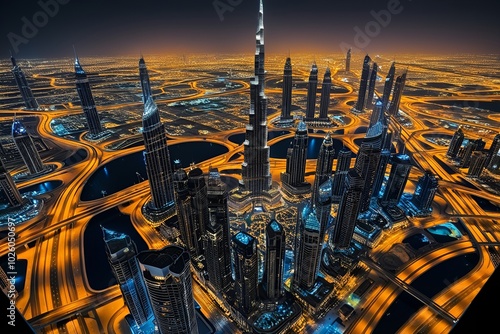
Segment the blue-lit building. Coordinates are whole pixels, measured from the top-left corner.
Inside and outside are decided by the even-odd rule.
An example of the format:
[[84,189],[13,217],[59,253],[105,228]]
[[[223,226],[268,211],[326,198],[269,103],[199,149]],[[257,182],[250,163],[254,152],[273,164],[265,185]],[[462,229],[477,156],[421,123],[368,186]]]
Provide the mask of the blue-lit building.
[[161,334],[185,334],[187,333],[198,334],[198,329],[190,268],[190,260],[188,252],[184,248],[174,245],[169,245],[160,250],[149,250],[141,252],[136,256],[143,276],[152,307],[158,329]]
[[391,168],[389,177],[382,197],[380,201],[383,206],[396,206],[399,202],[404,191],[412,166],[411,161],[409,156],[405,154],[396,154],[390,159],[391,164]]
[[284,262],[285,258],[285,249],[286,245],[285,240],[285,232],[282,225],[273,219],[266,225],[266,248],[263,279],[262,285],[266,294],[266,298],[271,301],[276,301],[282,297],[284,293],[283,286]]
[[325,137],[321,146],[316,164],[316,169],[314,181],[312,189],[311,202],[313,206],[316,203],[320,185],[324,183],[328,179],[332,176],[333,168],[333,164],[334,156],[335,152],[330,132]]
[[146,288],[136,256],[137,254],[137,248],[135,244],[128,235],[109,230],[101,226],[108,260],[121,291],[126,305],[136,324],[142,332],[154,329],[153,320],[154,316]]
[[423,176],[419,178],[412,198],[412,202],[418,210],[422,213],[430,213],[432,206],[433,201],[435,196],[438,189],[438,181],[435,175],[434,175],[428,170]]
[[0,188],[1,194],[0,198],[2,198],[6,201],[9,208],[16,208],[22,206],[25,202],[20,193],[17,187],[10,174],[7,170],[2,160],[0,158]]
[[39,109],[39,105],[32,92],[24,73],[18,64],[13,56],[11,56],[12,67],[11,71],[13,75],[25,105],[26,109],[34,110]]
[[23,160],[27,167],[30,174],[33,175],[40,174],[48,171],[48,166],[44,165],[37,150],[32,138],[22,123],[18,120],[14,120],[12,127],[12,137],[15,144]]
[[235,303],[238,310],[243,316],[247,316],[253,312],[257,307],[258,285],[258,265],[257,240],[250,235],[244,232],[238,232],[232,239],[233,263],[235,283]]

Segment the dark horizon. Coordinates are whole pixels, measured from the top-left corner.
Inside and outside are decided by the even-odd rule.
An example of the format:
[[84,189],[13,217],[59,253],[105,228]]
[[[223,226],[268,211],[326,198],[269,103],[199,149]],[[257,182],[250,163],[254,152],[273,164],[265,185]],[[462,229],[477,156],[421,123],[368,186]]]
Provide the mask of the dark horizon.
[[[244,54],[253,52],[254,37],[257,18],[258,0],[232,0],[233,5],[227,0],[162,3],[143,0],[138,7],[136,2],[129,0],[120,1],[119,5],[105,1],[92,0],[81,2],[66,0],[42,0],[37,2],[22,0],[3,5],[2,45],[1,58],[9,58],[9,48],[17,58],[61,58],[73,56],[72,44],[76,46],[79,55],[112,56],[151,54]],[[268,0],[264,2],[265,12],[266,45],[268,54],[312,54],[341,53],[351,46],[356,53],[406,54],[410,53],[427,54],[499,54],[500,42],[496,36],[500,30],[492,3],[482,0],[478,2],[446,0],[438,3],[427,0],[379,0],[373,1],[361,0],[337,3],[315,0],[307,2],[302,1]],[[23,27],[36,23],[35,32]]]

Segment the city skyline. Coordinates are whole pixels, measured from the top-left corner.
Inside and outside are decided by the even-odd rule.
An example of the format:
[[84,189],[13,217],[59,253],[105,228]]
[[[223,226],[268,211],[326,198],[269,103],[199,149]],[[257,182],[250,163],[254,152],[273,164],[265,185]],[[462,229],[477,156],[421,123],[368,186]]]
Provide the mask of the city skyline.
[[[229,2],[225,0],[160,3],[149,0],[143,1],[138,9],[133,1],[122,1],[120,6],[104,1],[92,1],[83,3],[75,1],[45,0],[40,3],[21,1],[5,6],[2,29],[0,35],[4,36],[1,56],[6,59],[9,49],[19,58],[67,57],[71,55],[71,45],[75,45],[81,56],[115,56],[147,54],[220,53],[248,53],[251,38],[246,32],[254,27],[255,13],[251,1],[235,1]],[[311,2],[277,0],[266,2],[268,19],[267,34],[270,54],[283,53],[331,53],[346,52],[350,44],[354,52],[380,53],[388,56],[403,53],[439,54],[446,53],[498,53],[500,45],[494,34],[499,28],[496,22],[492,3],[485,1],[472,3],[447,0],[438,3],[427,0],[418,1],[396,0],[383,1],[323,2],[316,0]],[[72,19],[76,16],[92,18],[93,26],[79,25]]]

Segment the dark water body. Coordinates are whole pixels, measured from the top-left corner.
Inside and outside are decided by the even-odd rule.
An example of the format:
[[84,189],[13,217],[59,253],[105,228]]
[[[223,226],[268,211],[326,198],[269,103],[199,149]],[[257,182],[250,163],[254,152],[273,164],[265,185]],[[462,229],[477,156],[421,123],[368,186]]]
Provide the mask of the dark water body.
[[[289,138],[280,141],[272,145],[270,149],[270,158],[286,159],[287,151],[293,141],[293,138]],[[318,157],[319,151],[324,139],[323,137],[314,137],[310,136],[308,142],[307,159],[317,159]],[[338,153],[343,147],[343,143],[341,140],[333,139],[333,142],[335,150],[335,159],[338,155]]]
[[23,193],[28,193],[35,192],[35,191],[40,195],[54,190],[63,184],[63,182],[59,180],[54,180],[56,181],[49,181],[30,186],[21,189],[20,192]]
[[[89,178],[82,191],[81,200],[86,201],[93,200],[102,197],[103,190],[109,195],[127,188],[135,184],[139,181],[138,172],[142,178],[147,179],[147,175],[143,155],[143,150],[114,160],[102,166]],[[228,149],[224,146],[208,142],[187,142],[169,146],[170,157],[172,161],[179,159],[183,167],[188,167],[191,162],[199,163],[228,152]]]
[[357,134],[366,133],[368,128],[365,126],[360,126],[362,127],[358,127],[355,131],[354,134]]
[[488,200],[477,196],[471,195],[471,196],[482,209],[486,211],[499,212],[500,210],[500,204],[496,204]]
[[148,249],[147,245],[134,228],[130,220],[129,216],[121,214],[118,209],[114,208],[104,212],[92,218],[89,222],[84,233],[84,251],[86,272],[90,287],[96,290],[103,290],[117,283],[108,262],[105,248],[105,244],[103,240],[103,234],[100,225],[111,230],[129,235],[131,239],[135,242],[138,252]]
[[430,242],[428,238],[423,234],[415,234],[413,235],[408,237],[403,240],[403,243],[407,243],[416,250],[417,250],[425,246],[430,244]]
[[[469,253],[463,255],[457,256],[441,263],[427,271],[412,282],[411,286],[430,298],[469,273],[479,263],[479,255],[476,253]],[[372,333],[379,334],[396,333],[400,327],[406,323],[412,315],[413,315],[424,305],[415,298],[403,291],[393,302],[379,322]]]
[[[27,267],[28,261],[25,259],[16,259],[15,264],[15,272],[17,272],[15,282],[14,284],[17,292],[20,293],[24,290],[25,284],[25,279],[27,272]],[[5,255],[0,258],[0,266],[4,271],[6,273],[10,272],[9,267],[8,257],[9,256]]]

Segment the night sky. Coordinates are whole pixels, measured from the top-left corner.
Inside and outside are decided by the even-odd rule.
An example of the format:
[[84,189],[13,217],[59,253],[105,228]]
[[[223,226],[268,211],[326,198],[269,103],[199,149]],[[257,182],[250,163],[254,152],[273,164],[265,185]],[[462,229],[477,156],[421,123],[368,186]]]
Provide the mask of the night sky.
[[[57,13],[51,17],[40,13],[42,8],[37,0],[3,0],[1,7],[1,57],[8,57],[10,49],[18,58],[68,57],[73,55],[72,45],[76,46],[80,56],[107,56],[149,54],[209,53],[249,53],[253,51],[258,5],[258,0],[114,0],[40,0],[47,3],[61,1]],[[456,53],[500,53],[500,23],[494,1],[477,0],[473,1],[431,0],[311,0],[307,1],[283,0],[264,0],[267,53],[333,53],[344,52],[347,47],[353,47],[357,51],[372,53],[408,53],[431,54]],[[377,23],[372,13],[382,11],[387,13],[390,6],[394,13],[390,14],[390,22]],[[34,21],[34,15],[40,25],[37,32],[29,31],[23,35],[23,26]],[[214,8],[216,4],[227,7],[218,11]]]

